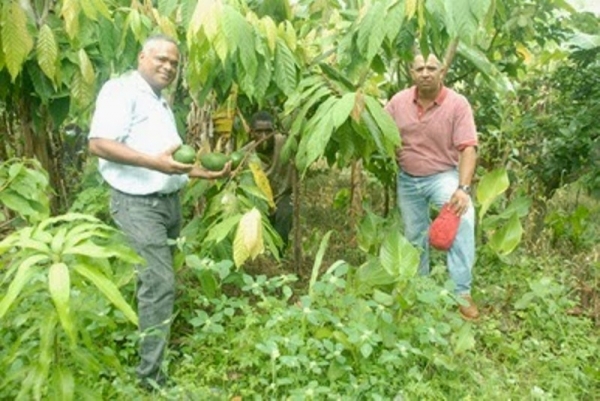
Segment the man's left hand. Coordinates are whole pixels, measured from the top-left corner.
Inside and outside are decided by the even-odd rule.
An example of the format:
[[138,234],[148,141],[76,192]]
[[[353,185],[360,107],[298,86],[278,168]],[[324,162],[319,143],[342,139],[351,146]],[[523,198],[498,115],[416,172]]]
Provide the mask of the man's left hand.
[[471,201],[471,197],[465,192],[460,189],[457,189],[452,196],[450,200],[449,205],[451,209],[456,215],[460,216],[464,214],[468,209],[470,205]]

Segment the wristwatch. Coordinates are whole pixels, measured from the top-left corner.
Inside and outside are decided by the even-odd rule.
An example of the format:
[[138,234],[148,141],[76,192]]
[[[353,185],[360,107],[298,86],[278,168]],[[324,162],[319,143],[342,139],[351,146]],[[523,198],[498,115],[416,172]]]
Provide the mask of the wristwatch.
[[468,185],[459,185],[458,188],[467,194],[471,195],[471,187]]

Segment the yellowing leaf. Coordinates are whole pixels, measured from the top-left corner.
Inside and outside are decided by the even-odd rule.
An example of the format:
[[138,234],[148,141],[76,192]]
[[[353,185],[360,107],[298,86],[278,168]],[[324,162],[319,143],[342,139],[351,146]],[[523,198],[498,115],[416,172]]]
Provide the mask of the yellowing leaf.
[[525,64],[529,64],[532,58],[532,56],[530,52],[523,44],[519,43],[516,46],[516,51],[523,57]]
[[[279,36],[284,40],[287,46],[291,51],[295,51],[297,46],[297,39],[296,32],[292,25],[289,21],[285,21],[280,24],[278,28],[279,32]],[[310,43],[310,41],[307,42]]]
[[3,6],[1,20],[2,30],[1,28],[2,45],[5,56],[5,63],[11,76],[13,81],[19,75],[21,68],[33,46],[33,41],[27,29],[27,16],[17,1],[13,1],[8,5]]
[[243,215],[238,225],[233,244],[233,253],[235,265],[239,267],[249,258],[253,259],[264,251],[264,243],[262,235],[262,217],[258,209],[254,208]]
[[405,14],[407,18],[408,19],[412,18],[415,14],[417,10],[417,6],[418,0],[406,0],[405,5]]
[[110,11],[105,3],[105,0],[91,0],[91,2],[96,10],[103,16],[107,19],[111,21],[111,15]]
[[190,22],[189,32],[195,36],[201,29],[203,29],[207,37],[212,40],[219,30],[219,21],[222,10],[222,4],[220,0],[199,0],[196,5],[195,9]]
[[65,22],[65,29],[68,35],[71,39],[75,38],[79,32],[79,21],[80,5],[79,0],[64,0],[62,7],[61,14]]
[[265,34],[267,41],[268,46],[271,52],[274,53],[276,47],[277,33],[277,28],[273,20],[269,17],[265,17],[260,21],[261,31]]
[[161,16],[157,9],[153,9],[153,15],[157,23],[160,28],[161,32],[173,38],[177,38],[177,33],[176,28],[172,21],[167,17]]
[[45,24],[39,29],[38,39],[36,49],[38,63],[41,69],[50,80],[55,81],[57,60],[58,60],[58,46],[51,28]]
[[259,189],[263,192],[267,199],[270,207],[274,208],[275,206],[272,189],[270,185],[269,180],[259,163],[255,162],[250,162],[249,166],[251,170],[256,184]]
[[85,16],[90,19],[96,21],[97,19],[97,10],[92,3],[91,0],[80,0],[80,4],[82,9]]

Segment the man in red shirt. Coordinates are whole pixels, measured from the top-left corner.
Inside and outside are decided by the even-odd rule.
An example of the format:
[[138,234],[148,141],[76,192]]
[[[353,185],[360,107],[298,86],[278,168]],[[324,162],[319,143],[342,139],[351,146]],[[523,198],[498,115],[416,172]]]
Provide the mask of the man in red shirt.
[[466,98],[443,85],[446,69],[434,54],[417,55],[410,69],[415,85],[394,95],[386,107],[399,129],[403,145],[396,154],[400,169],[397,188],[399,207],[404,221],[406,238],[412,243],[422,249],[420,274],[429,274],[429,253],[428,232],[431,221],[429,213],[430,203],[440,208],[447,202],[461,220],[456,237],[447,255],[447,264],[450,275],[456,286],[454,291],[466,301],[459,308],[462,315],[468,319],[477,319],[479,312],[471,297],[472,268],[475,260],[475,241],[474,237],[475,215],[471,197],[471,181],[475,171],[477,155],[477,135],[471,107]]

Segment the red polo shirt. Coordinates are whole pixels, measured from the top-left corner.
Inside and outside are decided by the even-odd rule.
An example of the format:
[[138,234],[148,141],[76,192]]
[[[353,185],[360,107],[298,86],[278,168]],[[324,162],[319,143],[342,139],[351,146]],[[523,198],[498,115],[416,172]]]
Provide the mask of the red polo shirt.
[[478,146],[477,134],[471,106],[465,97],[448,88],[443,86],[434,103],[425,111],[417,101],[418,92],[415,85],[394,95],[385,108],[395,121],[400,133],[402,145],[397,154],[399,164],[402,170],[411,175],[418,176],[425,176],[445,171],[458,166],[460,152],[467,146]]

